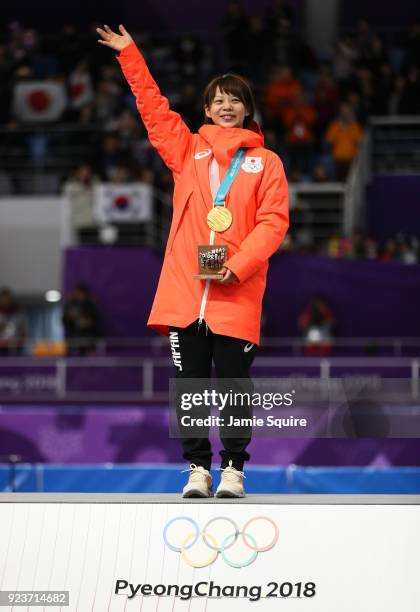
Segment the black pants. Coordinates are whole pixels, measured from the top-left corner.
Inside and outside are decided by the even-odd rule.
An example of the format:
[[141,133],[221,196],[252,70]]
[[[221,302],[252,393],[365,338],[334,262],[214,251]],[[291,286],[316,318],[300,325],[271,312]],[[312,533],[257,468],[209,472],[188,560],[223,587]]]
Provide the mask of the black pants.
[[[173,362],[177,370],[176,379],[211,379],[212,361],[214,361],[217,379],[230,379],[224,385],[234,391],[245,392],[252,392],[252,383],[249,377],[249,371],[256,352],[256,346],[248,341],[222,335],[214,334],[203,321],[200,327],[197,321],[185,328],[170,327]],[[221,464],[222,468],[226,467],[231,459],[235,469],[242,470],[244,462],[250,458],[246,450],[251,438],[251,428],[240,428],[240,433],[235,429],[235,437],[229,437],[226,428],[221,433],[221,440],[224,448],[220,453],[222,459]],[[210,442],[208,437],[188,437],[182,435],[183,459],[210,470],[212,454]],[[237,416],[250,416],[251,406],[233,406],[228,403],[223,410],[223,417],[227,424],[231,415]],[[177,402],[177,410],[178,422],[185,413]]]

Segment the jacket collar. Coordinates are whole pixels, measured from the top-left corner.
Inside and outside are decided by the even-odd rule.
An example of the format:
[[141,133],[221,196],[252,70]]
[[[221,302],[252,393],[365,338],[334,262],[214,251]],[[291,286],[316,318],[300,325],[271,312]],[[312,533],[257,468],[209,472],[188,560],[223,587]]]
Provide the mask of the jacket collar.
[[264,141],[262,133],[257,123],[253,120],[247,128],[226,128],[212,124],[205,124],[199,130],[200,135],[211,147],[217,162],[223,166],[229,166],[231,160],[238,148],[243,147],[251,148],[264,146]]

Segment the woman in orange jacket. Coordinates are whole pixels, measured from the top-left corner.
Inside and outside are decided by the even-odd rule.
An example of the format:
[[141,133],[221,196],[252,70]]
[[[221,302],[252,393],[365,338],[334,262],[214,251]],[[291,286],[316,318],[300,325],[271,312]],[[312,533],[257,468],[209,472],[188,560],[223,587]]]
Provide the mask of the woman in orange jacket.
[[[236,75],[223,75],[212,80],[206,88],[204,96],[205,123],[196,134],[191,133],[179,114],[170,110],[168,101],[160,92],[130,34],[120,25],[118,35],[107,26],[96,29],[100,37],[99,43],[118,52],[117,58],[136,99],[137,106],[151,142],[174,175],[173,217],[160,278],[148,325],[158,331],[169,335],[177,378],[197,379],[210,378],[213,360],[218,378],[249,379],[249,372],[260,337],[261,304],[265,288],[269,257],[278,249],[288,228],[288,203],[287,184],[281,161],[275,153],[264,148],[261,131],[253,119],[254,103],[252,92],[246,80]],[[250,458],[246,448],[250,441],[250,434],[247,430],[242,437],[222,435],[222,477],[216,496],[244,497],[242,464]],[[210,470],[212,453],[208,435],[202,437],[183,437],[183,457],[191,463],[189,480],[182,495],[207,497],[213,494]],[[199,245],[227,245],[227,257],[221,270],[221,280],[196,280]],[[223,194],[222,207],[218,205],[225,181],[230,177],[230,184]],[[224,408],[224,418],[235,411],[234,406]],[[182,410],[178,405],[178,417],[180,421]]]

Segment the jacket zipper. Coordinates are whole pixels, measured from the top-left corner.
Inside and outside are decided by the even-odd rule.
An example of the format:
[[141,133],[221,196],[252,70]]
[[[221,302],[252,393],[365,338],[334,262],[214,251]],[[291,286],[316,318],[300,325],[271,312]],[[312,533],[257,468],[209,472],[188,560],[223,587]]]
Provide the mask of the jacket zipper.
[[[215,198],[220,185],[219,167],[214,157],[213,157],[210,163],[209,168],[209,177],[210,189],[212,193],[213,202]],[[204,318],[204,317],[207,300],[210,287],[211,279],[207,279],[205,285],[200,307],[198,323],[198,332]],[[209,244],[214,246],[215,233],[212,229],[210,232]],[[207,324],[206,325],[206,334],[208,329]]]
[[[209,290],[211,281],[211,279],[207,279],[205,285],[200,307],[198,323],[198,330],[200,330],[200,327],[204,318],[205,309],[208,297]],[[215,233],[212,229],[210,233],[209,244],[212,245],[214,244]],[[207,331],[207,324],[206,329]]]

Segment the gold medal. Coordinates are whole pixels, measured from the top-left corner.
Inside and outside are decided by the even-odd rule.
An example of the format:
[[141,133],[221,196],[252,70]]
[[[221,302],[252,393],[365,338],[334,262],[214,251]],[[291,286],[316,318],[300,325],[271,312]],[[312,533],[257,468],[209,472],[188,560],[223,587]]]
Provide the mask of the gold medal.
[[217,232],[223,232],[229,228],[233,220],[232,215],[228,209],[224,206],[214,206],[209,212],[207,216],[207,223],[210,229]]

